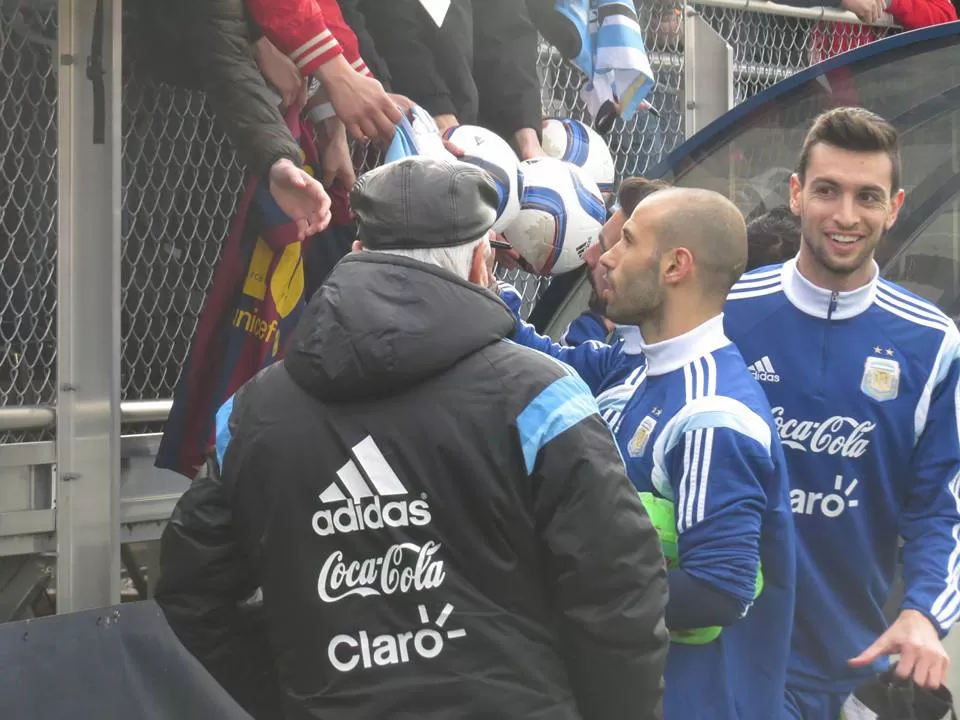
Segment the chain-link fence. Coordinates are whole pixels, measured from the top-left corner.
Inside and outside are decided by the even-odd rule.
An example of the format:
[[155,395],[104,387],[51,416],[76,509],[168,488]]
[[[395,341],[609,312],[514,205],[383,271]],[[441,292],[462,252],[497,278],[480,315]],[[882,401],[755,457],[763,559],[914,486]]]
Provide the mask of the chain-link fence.
[[226,236],[244,178],[243,170],[200,94],[145,80],[131,62],[125,70],[122,112],[123,125],[122,292],[123,301],[121,387],[123,399],[158,399],[172,396],[223,241]]
[[56,179],[57,27],[55,7],[13,5],[6,1],[0,5],[0,407],[45,404],[55,401],[56,313]]
[[[123,334],[122,391],[124,399],[164,399],[172,396],[243,180],[243,171],[200,94],[154,82],[129,61],[124,68],[123,127]],[[0,406],[47,404],[55,402],[56,128],[56,20],[53,2],[0,1],[0,234]],[[715,0],[713,5],[691,5],[734,47],[736,98],[739,102],[825,55],[882,35],[881,30],[731,9],[729,0]],[[657,113],[641,112],[627,124],[618,120],[607,137],[620,177],[645,173],[684,139],[683,74],[683,6],[655,0],[642,6],[640,17],[658,86],[649,98]],[[581,76],[550,47],[541,46],[540,61],[544,114],[586,118],[579,95]],[[542,280],[513,270],[504,275],[522,290],[528,312],[547,284]]]
[[837,54],[886,36],[896,30],[889,27],[871,27],[858,24],[832,21],[821,21],[756,12],[757,3],[751,3],[751,10],[715,6],[709,3],[692,6],[733,48],[734,60],[735,101],[739,103],[791,75],[798,70]]

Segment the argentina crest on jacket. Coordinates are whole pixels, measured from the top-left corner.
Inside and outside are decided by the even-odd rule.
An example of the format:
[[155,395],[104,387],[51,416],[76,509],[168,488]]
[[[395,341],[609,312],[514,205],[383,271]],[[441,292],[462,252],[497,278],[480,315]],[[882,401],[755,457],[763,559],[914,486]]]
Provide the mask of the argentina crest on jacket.
[[899,392],[900,366],[898,361],[888,358],[874,357],[866,357],[860,388],[863,393],[878,401],[894,400]]
[[638,426],[628,445],[628,454],[632,457],[636,458],[642,456],[652,435],[657,423],[653,416],[647,415]]

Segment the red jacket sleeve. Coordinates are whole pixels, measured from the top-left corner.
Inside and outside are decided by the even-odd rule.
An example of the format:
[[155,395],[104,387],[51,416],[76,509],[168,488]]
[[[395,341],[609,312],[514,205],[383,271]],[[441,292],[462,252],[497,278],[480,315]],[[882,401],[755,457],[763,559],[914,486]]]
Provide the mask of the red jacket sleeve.
[[916,29],[958,20],[956,10],[950,0],[893,0],[889,10],[897,23],[907,30]]
[[359,52],[359,43],[356,35],[345,20],[337,0],[316,0],[317,4],[321,6],[327,26],[342,46],[344,56],[354,69],[362,74],[373,77],[372,73],[363,61]]
[[357,39],[344,20],[336,0],[246,0],[252,16],[271,42],[290,57],[304,76],[311,75],[317,68],[342,54],[355,70],[369,75],[370,72],[360,58]]

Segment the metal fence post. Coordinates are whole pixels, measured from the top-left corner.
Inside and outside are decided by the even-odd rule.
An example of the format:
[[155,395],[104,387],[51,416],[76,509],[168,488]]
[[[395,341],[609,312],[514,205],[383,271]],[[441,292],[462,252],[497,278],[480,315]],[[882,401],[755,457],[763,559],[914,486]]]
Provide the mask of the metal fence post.
[[686,6],[684,20],[684,78],[685,137],[689,138],[733,107],[735,103],[734,88],[734,62],[733,49],[715,29],[691,7]]
[[121,0],[59,0],[58,198],[57,413],[57,473],[56,496],[58,612],[68,612],[116,603],[120,600],[119,484],[120,480],[120,363],[121,51]]

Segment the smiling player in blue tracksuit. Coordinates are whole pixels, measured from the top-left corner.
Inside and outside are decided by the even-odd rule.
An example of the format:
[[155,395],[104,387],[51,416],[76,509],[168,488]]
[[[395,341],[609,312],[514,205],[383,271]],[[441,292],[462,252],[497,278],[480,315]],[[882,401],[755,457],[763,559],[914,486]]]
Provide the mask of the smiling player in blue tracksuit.
[[[954,322],[932,304],[879,277],[873,254],[882,233],[894,223],[904,195],[899,188],[900,163],[896,131],[880,118],[862,110],[838,109],[818,118],[810,131],[792,187],[792,209],[801,217],[803,239],[798,259],[747,274],[734,286],[725,309],[725,328],[769,398],[788,461],[798,537],[797,615],[786,699],[786,717],[804,720],[836,720],[851,690],[884,664],[886,655],[899,653],[898,673],[932,689],[944,682],[950,661],[939,640],[960,616],[960,440],[958,413],[960,336]],[[898,555],[898,536],[905,542],[902,554],[906,592],[896,621],[888,629],[883,610],[891,588]],[[602,356],[611,353],[588,338],[585,347]]]
[[794,603],[795,554],[784,459],[767,402],[740,355],[723,333],[721,309],[726,294],[747,260],[744,221],[734,206],[717,194],[704,191],[663,190],[641,202],[623,229],[621,240],[600,259],[609,280],[607,316],[616,322],[640,327],[613,345],[589,342],[570,349],[552,343],[519,320],[516,341],[544,351],[574,366],[597,396],[602,414],[613,430],[631,478],[659,530],[669,566],[667,624],[673,638],[666,669],[664,710],[666,720],[772,720],[781,713]]
[[[796,260],[748,273],[732,290],[725,311],[727,333],[737,345],[769,398],[788,461],[798,539],[798,587],[796,620],[787,696],[788,717],[806,720],[836,720],[847,695],[890,654],[899,653],[898,673],[930,688],[944,682],[949,661],[939,639],[960,616],[960,448],[958,413],[960,334],[953,322],[932,304],[879,277],[873,253],[884,231],[893,225],[902,201],[897,133],[887,122],[865,110],[841,108],[818,117],[807,137],[798,170],[791,183],[793,211],[801,217],[802,244]],[[883,611],[894,577],[898,554],[898,536],[902,537],[905,592],[898,617],[889,630]]]

